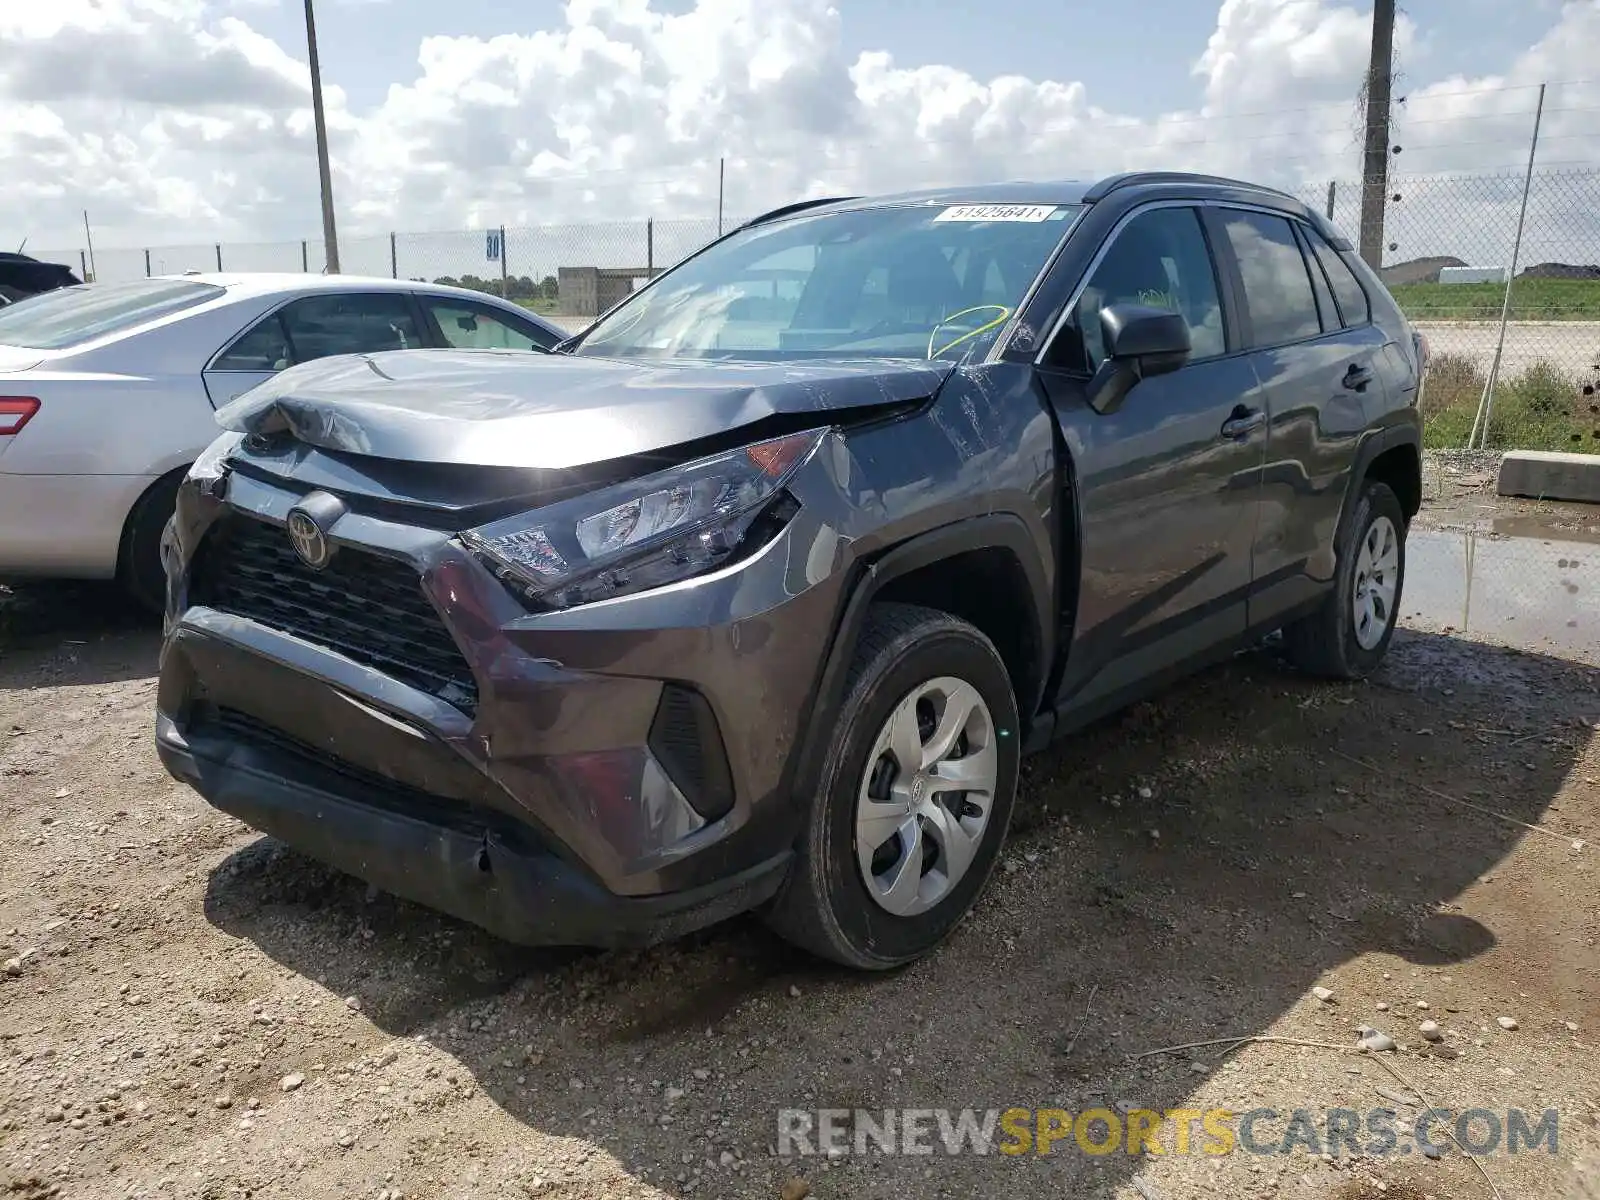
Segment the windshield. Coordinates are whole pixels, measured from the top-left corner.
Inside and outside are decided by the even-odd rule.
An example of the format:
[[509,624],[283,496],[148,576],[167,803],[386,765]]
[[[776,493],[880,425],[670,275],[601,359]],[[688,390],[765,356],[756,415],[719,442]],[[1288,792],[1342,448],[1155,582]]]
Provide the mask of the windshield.
[[155,279],[124,283],[79,285],[36,295],[0,309],[0,344],[33,349],[61,349],[79,345],[223,295],[225,290],[214,285],[190,281]]
[[915,205],[802,215],[739,231],[683,264],[601,320],[576,342],[573,353],[606,357],[783,359],[830,356],[966,360],[985,354],[1081,211],[1078,205]]

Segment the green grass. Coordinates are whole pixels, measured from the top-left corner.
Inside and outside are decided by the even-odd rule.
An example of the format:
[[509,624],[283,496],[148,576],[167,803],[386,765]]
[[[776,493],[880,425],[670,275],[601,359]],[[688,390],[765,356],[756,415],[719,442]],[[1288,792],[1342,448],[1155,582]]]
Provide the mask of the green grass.
[[543,315],[559,312],[560,306],[557,300],[519,298],[513,301],[517,305],[535,313]]
[[[1504,285],[1496,283],[1419,283],[1393,286],[1390,290],[1407,317],[1413,320],[1499,320],[1504,297]],[[1511,317],[1517,320],[1600,320],[1600,280],[1536,279],[1518,278],[1513,285]]]
[[[1497,384],[1487,441],[1489,448],[1565,451],[1600,453],[1600,401],[1593,381],[1574,380],[1546,362],[1538,362],[1516,375],[1501,378]],[[1436,449],[1461,448],[1469,438],[1485,384],[1484,375],[1470,359],[1447,354],[1435,357],[1430,366],[1422,400],[1425,446]]]

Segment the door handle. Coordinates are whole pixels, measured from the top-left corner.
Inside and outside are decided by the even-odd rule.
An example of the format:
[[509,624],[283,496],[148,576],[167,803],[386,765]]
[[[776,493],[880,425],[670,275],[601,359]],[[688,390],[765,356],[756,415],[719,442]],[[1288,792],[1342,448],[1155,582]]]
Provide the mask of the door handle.
[[1373,379],[1371,370],[1353,362],[1347,370],[1342,379],[1342,385],[1345,389],[1363,392]]
[[1242,440],[1266,424],[1267,418],[1263,410],[1255,409],[1247,409],[1242,405],[1236,407],[1232,415],[1221,427],[1222,438],[1233,440]]

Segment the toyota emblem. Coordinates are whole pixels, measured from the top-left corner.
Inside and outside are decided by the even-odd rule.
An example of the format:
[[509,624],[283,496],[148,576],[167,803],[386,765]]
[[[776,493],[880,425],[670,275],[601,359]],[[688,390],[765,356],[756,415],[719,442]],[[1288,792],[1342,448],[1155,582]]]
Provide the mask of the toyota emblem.
[[324,531],[310,514],[300,509],[293,509],[287,517],[287,531],[293,548],[300,559],[313,569],[321,570],[327,565],[332,555],[332,547]]

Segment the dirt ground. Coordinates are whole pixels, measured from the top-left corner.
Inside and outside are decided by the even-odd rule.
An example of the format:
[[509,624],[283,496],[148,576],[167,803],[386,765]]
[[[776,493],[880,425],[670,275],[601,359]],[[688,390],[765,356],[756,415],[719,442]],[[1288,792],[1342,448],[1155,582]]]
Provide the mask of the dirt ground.
[[[1389,1198],[1600,1197],[1594,1169],[1573,1168],[1600,1144],[1600,879],[1600,655],[1564,659],[1406,628],[1379,678],[1353,686],[1312,683],[1256,650],[1070,740],[1030,763],[1004,869],[962,931],[932,959],[889,977],[859,979],[791,952],[750,919],[640,954],[519,950],[322,868],[212,811],[162,772],[152,750],[151,709],[158,638],[104,589],[34,585],[0,596],[0,1116],[0,1197],[406,1198],[845,1197]],[[1256,1140],[1274,1143],[1293,1109],[1393,1109],[1403,1128],[1425,1107],[1558,1112],[1556,1144],[1469,1160],[1453,1147],[1433,1161],[1404,1135],[1392,1155],[1197,1153],[1084,1154],[1067,1138],[1046,1155],[777,1157],[779,1108],[1278,1109]],[[1488,498],[1480,467],[1434,468],[1421,528],[1528,513]],[[1163,1046],[1262,1035],[1315,1043],[1254,1042],[1135,1057]],[[1358,1025],[1392,1034],[1398,1051],[1357,1054]],[[1441,1027],[1437,1048],[1418,1033],[1423,1019]]]

